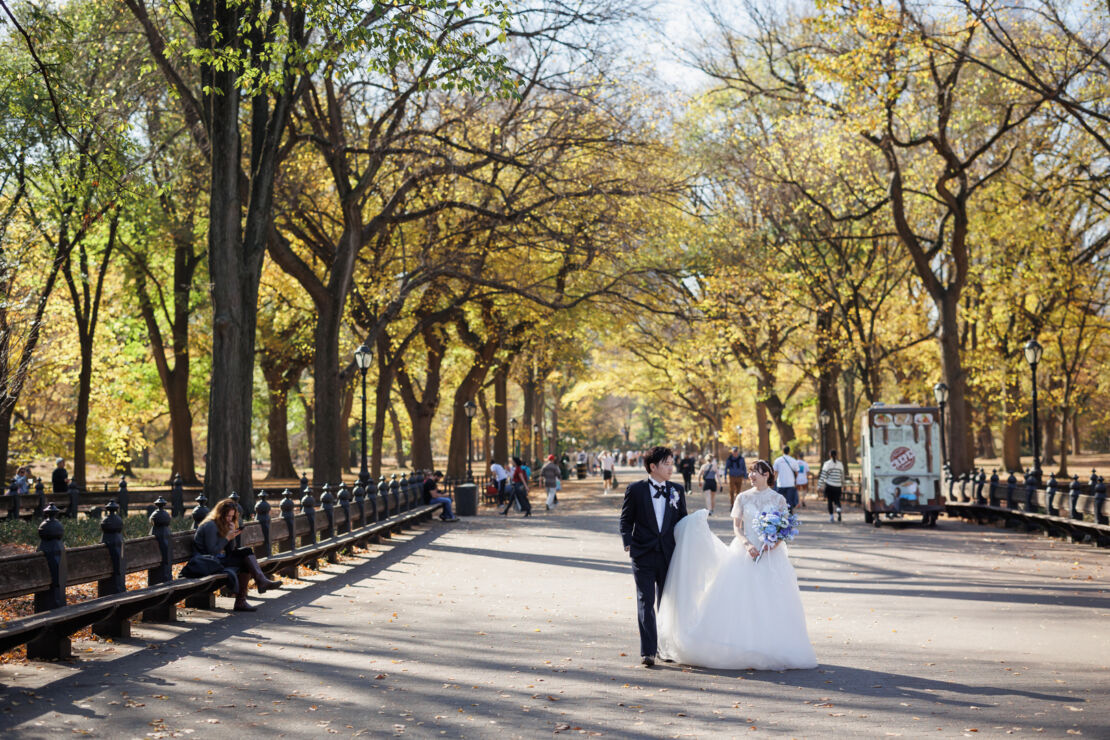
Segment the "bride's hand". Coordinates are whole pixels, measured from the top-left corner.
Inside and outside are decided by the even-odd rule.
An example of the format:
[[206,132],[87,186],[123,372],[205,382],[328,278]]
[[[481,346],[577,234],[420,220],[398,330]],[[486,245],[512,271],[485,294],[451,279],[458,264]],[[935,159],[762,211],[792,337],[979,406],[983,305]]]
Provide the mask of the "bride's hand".
[[747,550],[748,554],[753,560],[757,558],[759,554],[758,549],[753,546],[749,544]]

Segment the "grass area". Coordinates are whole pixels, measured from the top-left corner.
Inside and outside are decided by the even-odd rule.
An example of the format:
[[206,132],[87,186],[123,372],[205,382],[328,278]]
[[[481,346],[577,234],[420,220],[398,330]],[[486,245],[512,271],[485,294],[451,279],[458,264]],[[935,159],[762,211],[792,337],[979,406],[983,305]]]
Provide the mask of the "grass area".
[[[40,521],[13,520],[7,519],[0,522],[0,545],[21,545],[37,548],[41,542],[37,532]],[[76,520],[66,518],[61,520],[64,526],[65,532],[63,541],[68,548],[99,543],[102,535],[99,519],[83,518]],[[124,519],[123,535],[125,539],[133,539],[150,535],[150,521],[144,513],[130,515]],[[172,519],[170,526],[174,532],[192,529],[193,520],[187,516]]]

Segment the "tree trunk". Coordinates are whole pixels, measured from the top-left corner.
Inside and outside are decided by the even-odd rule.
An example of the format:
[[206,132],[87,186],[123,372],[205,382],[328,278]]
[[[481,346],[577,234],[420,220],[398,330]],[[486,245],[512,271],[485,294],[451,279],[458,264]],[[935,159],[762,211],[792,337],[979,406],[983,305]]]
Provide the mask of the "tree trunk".
[[390,338],[384,330],[377,335],[375,355],[378,367],[378,374],[376,388],[374,422],[371,430],[371,450],[370,473],[372,479],[377,480],[381,474],[383,455],[383,443],[387,410],[391,411],[391,391],[394,377],[390,357]]
[[[258,292],[268,235],[272,229],[274,182],[297,75],[289,70],[276,86],[251,98],[249,118],[240,115],[240,67],[226,63],[223,53],[234,55],[245,52],[244,32],[255,41],[253,63],[259,63],[264,25],[257,6],[222,0],[210,3],[191,3],[197,47],[215,50],[218,61],[200,63],[201,105],[204,111],[211,175],[209,185],[208,259],[213,315],[213,331],[205,491],[210,503],[238,491],[242,508],[250,513],[254,507],[251,437],[253,383]],[[287,25],[289,44],[304,44],[304,12],[294,9]],[[244,168],[241,125],[249,120],[249,160]]]
[[1052,465],[1056,464],[1055,456],[1056,454],[1056,436],[1057,428],[1055,415],[1051,413],[1044,413],[1041,417],[1043,428],[1043,465]]
[[[87,445],[88,423],[91,387],[93,340],[85,331],[79,341],[81,358],[78,379],[78,389],[74,430],[73,467],[71,477],[74,484],[81,489],[86,489]],[[113,460],[114,466],[126,461],[123,460]]]
[[[836,393],[836,381],[839,369],[836,363],[830,335],[832,324],[832,314],[830,310],[820,310],[816,318],[817,363],[818,368],[817,389],[817,419],[820,432],[819,449],[819,457],[821,461],[827,459],[829,450],[834,448],[835,425],[832,414]],[[825,425],[820,422],[822,412],[828,412],[831,421]]]
[[991,425],[992,419],[989,409],[985,409],[983,413],[983,418],[982,423],[978,426],[977,439],[977,453],[979,457],[989,458],[994,459],[997,455]]
[[942,364],[946,384],[949,388],[949,418],[947,428],[949,439],[948,451],[951,470],[954,475],[970,472],[973,466],[973,451],[971,447],[970,417],[966,392],[966,377],[960,354],[957,314],[958,308],[958,291],[948,290],[936,303],[940,317],[940,328],[938,340],[940,344]]
[[469,439],[468,430],[472,433],[471,421],[465,414],[465,403],[473,398],[481,387],[489,370],[489,364],[494,350],[492,345],[485,353],[480,351],[473,364],[454,393],[452,408],[452,420],[450,434],[446,475],[453,478],[460,479],[466,475]]
[[507,387],[509,367],[507,363],[502,363],[495,368],[494,375],[493,444],[493,459],[504,466],[509,458],[508,444],[509,446],[507,400]]
[[341,380],[339,376],[339,335],[341,323],[341,307],[330,294],[326,300],[319,299],[314,302],[317,314],[314,336],[314,359],[313,368],[314,390],[314,413],[316,432],[316,443],[312,451],[313,483],[318,486],[328,483],[335,487],[340,479],[349,444],[341,415]]
[[[253,510],[253,487],[251,471],[251,430],[256,307],[262,260],[260,251],[244,240],[240,176],[241,160],[239,74],[230,64],[222,68],[204,64],[201,75],[212,90],[203,99],[209,113],[210,173],[208,264],[213,316],[213,334],[205,486],[205,493],[211,505],[237,491],[240,495],[240,503],[247,511]],[[218,47],[234,47],[239,33],[240,9],[216,2],[208,27],[197,27],[202,47],[212,41]],[[212,40],[219,33],[222,40]]]
[[1079,413],[1077,411],[1072,413],[1071,421],[1072,441],[1072,447],[1071,447],[1073,454],[1077,455],[1081,454],[1081,441],[1079,421]]
[[477,397],[479,409],[481,415],[482,457],[482,470],[488,468],[489,462],[493,459],[491,446],[492,432],[492,421],[487,402],[484,388],[478,392]]
[[762,402],[756,402],[756,419],[758,435],[758,454],[759,458],[769,462],[771,458],[770,432],[767,428],[766,422],[768,418],[765,404]]
[[1005,388],[1003,403],[1003,413],[1004,421],[1002,431],[1002,468],[1008,471],[1021,469],[1020,451],[1023,420],[1018,411],[1020,404],[1020,389],[1016,381],[1008,381]]
[[399,418],[392,404],[388,405],[388,413],[394,435],[395,455],[395,462],[397,466],[402,469],[407,468],[406,456],[404,448],[404,441]]
[[1063,476],[1068,475],[1068,452],[1069,454],[1068,436],[1069,406],[1065,405],[1060,409],[1060,428],[1061,432],[1060,437],[1060,463],[1058,475]]
[[530,363],[526,373],[526,379],[521,385],[524,404],[522,423],[519,431],[522,439],[521,450],[521,459],[527,463],[534,460],[536,456],[536,452],[534,448],[535,436],[533,429],[535,422],[535,392],[536,388],[534,367]]
[[791,445],[794,443],[796,433],[792,425],[784,419],[785,405],[774,391],[768,392],[766,388],[760,390],[767,393],[764,403],[765,410],[771,417],[780,436],[780,442],[782,446]]
[[268,376],[267,381],[269,402],[267,436],[270,453],[270,467],[266,476],[266,480],[283,479],[296,479],[298,476],[292,460],[288,437],[288,392],[291,384],[285,385],[280,382],[271,383]]

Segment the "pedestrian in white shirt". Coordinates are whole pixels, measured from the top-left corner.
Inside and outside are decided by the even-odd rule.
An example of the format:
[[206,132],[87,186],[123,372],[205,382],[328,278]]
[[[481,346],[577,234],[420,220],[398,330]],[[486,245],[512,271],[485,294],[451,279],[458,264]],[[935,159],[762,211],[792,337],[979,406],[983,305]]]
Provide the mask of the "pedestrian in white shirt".
[[497,502],[500,507],[506,496],[506,488],[509,477],[509,472],[501,465],[491,458],[489,466],[491,475],[498,489]]
[[610,493],[612,488],[612,482],[615,459],[609,451],[605,450],[601,454],[598,459],[599,464],[601,468],[603,479],[603,495]]
[[798,505],[798,492],[796,486],[796,476],[800,470],[796,460],[790,456],[790,446],[784,446],[782,455],[774,460],[773,467],[776,478],[776,491],[785,498],[791,511]]

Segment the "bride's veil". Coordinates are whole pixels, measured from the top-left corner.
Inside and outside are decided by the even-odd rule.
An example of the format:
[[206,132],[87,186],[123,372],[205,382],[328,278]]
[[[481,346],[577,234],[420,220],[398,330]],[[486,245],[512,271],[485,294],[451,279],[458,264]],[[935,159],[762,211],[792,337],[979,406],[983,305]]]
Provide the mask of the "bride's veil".
[[701,509],[683,518],[675,527],[676,547],[668,570],[658,616],[658,643],[661,656],[668,656],[682,651],[683,636],[695,634],[701,600],[728,552],[727,546],[709,529],[707,520],[708,510]]

